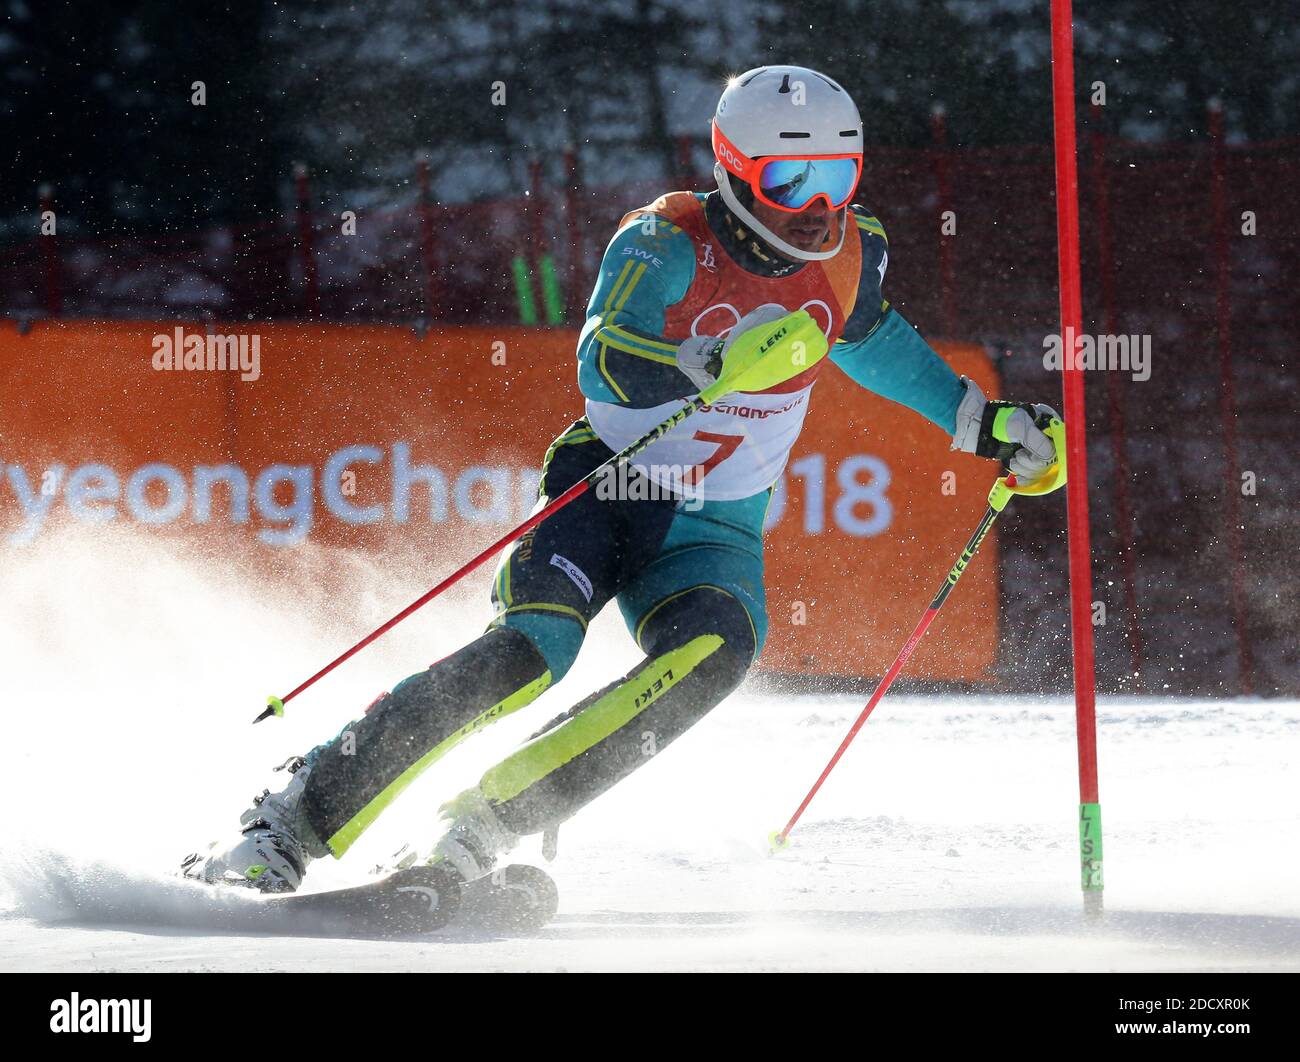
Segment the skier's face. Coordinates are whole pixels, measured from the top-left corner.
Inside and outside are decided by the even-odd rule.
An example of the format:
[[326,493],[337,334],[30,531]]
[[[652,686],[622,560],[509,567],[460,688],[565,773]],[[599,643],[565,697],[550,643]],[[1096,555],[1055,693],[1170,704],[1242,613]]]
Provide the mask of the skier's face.
[[821,249],[829,234],[832,221],[832,212],[823,199],[817,199],[802,211],[795,213],[775,209],[755,200],[751,208],[756,218],[779,238],[803,251],[815,252]]

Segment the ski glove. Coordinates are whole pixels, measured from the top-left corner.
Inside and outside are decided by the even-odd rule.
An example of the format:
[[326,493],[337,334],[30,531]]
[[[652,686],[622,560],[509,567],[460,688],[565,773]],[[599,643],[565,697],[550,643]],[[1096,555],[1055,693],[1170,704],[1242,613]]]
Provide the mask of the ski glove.
[[769,324],[789,315],[789,311],[777,304],[764,304],[738,320],[726,337],[710,336],[692,336],[681,343],[676,354],[677,366],[701,392],[715,383],[721,373],[726,353],[734,341],[746,331]]
[[1026,404],[986,400],[977,383],[962,376],[966,391],[958,407],[952,448],[999,460],[1022,482],[1029,483],[1041,477],[1055,460],[1055,446],[1041,429],[1051,418],[1059,416],[1054,409],[1044,404]]

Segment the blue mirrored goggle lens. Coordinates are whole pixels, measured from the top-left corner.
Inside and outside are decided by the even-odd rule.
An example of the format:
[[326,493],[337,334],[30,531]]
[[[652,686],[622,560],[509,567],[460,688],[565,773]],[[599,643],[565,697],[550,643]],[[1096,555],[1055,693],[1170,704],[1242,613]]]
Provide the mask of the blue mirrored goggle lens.
[[850,199],[856,187],[858,170],[857,160],[852,158],[836,159],[778,159],[766,163],[760,172],[759,183],[764,194],[777,204],[794,209],[802,208],[818,195],[827,195],[832,205],[838,206]]

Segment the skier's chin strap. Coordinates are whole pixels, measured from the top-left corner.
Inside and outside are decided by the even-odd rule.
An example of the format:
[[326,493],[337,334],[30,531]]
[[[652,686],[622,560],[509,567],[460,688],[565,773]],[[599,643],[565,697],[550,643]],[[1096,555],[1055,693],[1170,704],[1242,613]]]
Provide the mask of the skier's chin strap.
[[[790,276],[802,269],[805,263],[786,259],[777,255],[752,227],[730,208],[718,190],[708,194],[705,203],[706,220],[725,251],[748,272],[767,277]],[[752,193],[745,187],[739,194],[742,203],[747,195],[752,203]]]

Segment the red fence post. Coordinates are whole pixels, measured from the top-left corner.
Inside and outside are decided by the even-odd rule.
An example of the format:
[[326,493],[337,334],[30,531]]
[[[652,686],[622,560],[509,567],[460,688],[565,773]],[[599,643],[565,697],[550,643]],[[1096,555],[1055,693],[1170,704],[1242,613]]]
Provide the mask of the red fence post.
[[295,191],[297,207],[298,245],[304,284],[306,316],[317,316],[319,309],[319,285],[313,247],[314,237],[310,207],[310,194],[308,173],[305,164],[297,163],[294,168]]
[[543,167],[540,159],[534,158],[529,161],[530,189],[529,219],[530,241],[530,266],[537,271],[541,259],[545,251],[545,225],[543,175]]
[[426,318],[431,322],[435,318],[439,306],[435,251],[435,242],[432,212],[430,164],[428,158],[421,158],[417,165],[418,195],[418,214],[420,238],[421,259],[425,277],[424,295]]
[[[49,235],[39,235],[43,248],[44,274],[44,297],[46,313],[51,317],[58,317],[62,312],[61,264],[58,246],[57,225],[57,216],[55,216],[55,230]],[[38,188],[39,202],[38,234],[43,226],[47,212],[53,214],[54,208],[53,190],[51,185],[43,184]]]
[[[1129,493],[1130,473],[1125,419],[1119,375],[1114,371],[1105,373],[1111,426],[1111,448],[1115,471],[1116,522],[1119,539],[1121,568],[1124,590],[1131,672],[1134,689],[1141,689],[1142,651],[1143,647],[1136,589],[1135,522]],[[1104,133],[1101,128],[1102,108],[1095,103],[1090,107],[1092,172],[1098,223],[1098,259],[1104,327],[1108,335],[1118,334],[1114,254]]]
[[1217,333],[1220,361],[1220,411],[1225,461],[1226,517],[1233,618],[1238,653],[1239,685],[1242,693],[1253,693],[1253,668],[1246,620],[1245,585],[1243,566],[1240,491],[1241,486],[1236,434],[1236,411],[1232,365],[1231,332],[1230,254],[1226,202],[1226,155],[1224,147],[1222,106],[1216,99],[1208,104],[1212,162],[1211,189],[1216,268],[1216,307]]
[[942,320],[945,335],[953,339],[958,338],[955,301],[955,274],[953,260],[953,243],[951,238],[943,233],[944,214],[951,209],[950,161],[946,143],[946,111],[942,104],[934,104],[931,114],[931,128],[934,145],[931,158],[935,174],[939,220],[938,250],[941,291]]
[[570,145],[564,152],[565,178],[566,225],[568,240],[568,315],[570,319],[579,322],[585,319],[586,295],[585,273],[583,259],[582,208],[580,190],[581,175],[577,149]]
[[691,137],[680,133],[675,139],[676,153],[677,185],[682,190],[693,191],[696,182],[692,161],[692,144]]

